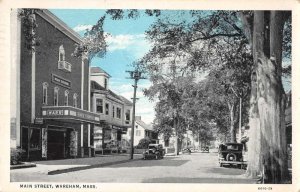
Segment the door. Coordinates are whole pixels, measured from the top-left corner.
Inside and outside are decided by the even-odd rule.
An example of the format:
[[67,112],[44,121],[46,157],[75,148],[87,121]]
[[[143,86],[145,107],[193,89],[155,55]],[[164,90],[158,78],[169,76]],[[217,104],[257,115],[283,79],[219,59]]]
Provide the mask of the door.
[[50,130],[49,128],[48,133],[48,145],[47,149],[48,149],[47,153],[48,159],[61,159],[65,157],[65,133],[64,131]]

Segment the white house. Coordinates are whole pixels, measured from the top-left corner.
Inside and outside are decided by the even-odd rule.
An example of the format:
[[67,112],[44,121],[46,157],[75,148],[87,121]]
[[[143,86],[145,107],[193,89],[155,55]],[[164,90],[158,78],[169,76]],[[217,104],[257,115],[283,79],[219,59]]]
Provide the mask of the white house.
[[[151,125],[149,125],[142,121],[141,116],[137,116],[135,117],[134,142],[134,146],[137,146],[140,140],[144,138],[148,137],[151,139],[151,143],[158,143],[158,134],[153,128]],[[123,138],[130,142],[131,140],[131,129],[133,128],[128,128],[127,131],[126,135],[123,135]]]

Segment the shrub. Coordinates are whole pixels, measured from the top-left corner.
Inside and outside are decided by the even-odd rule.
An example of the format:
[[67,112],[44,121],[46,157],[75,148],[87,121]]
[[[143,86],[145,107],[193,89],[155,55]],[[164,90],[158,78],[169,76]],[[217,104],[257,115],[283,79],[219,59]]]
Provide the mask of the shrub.
[[142,138],[139,142],[139,143],[136,148],[140,149],[144,149],[148,148],[148,144],[149,145],[151,141],[149,137],[144,137],[146,138]]
[[10,164],[12,165],[16,165],[21,163],[21,161],[22,155],[25,151],[20,148],[11,148],[10,153]]

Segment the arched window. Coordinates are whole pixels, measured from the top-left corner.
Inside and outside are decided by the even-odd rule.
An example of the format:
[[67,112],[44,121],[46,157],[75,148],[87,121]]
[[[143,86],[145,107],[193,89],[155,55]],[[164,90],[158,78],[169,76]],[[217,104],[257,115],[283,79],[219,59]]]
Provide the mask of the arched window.
[[73,99],[73,107],[77,108],[77,101],[78,95],[75,93],[74,92]]
[[54,106],[58,106],[58,95],[59,89],[60,88],[56,87],[54,89]]
[[59,48],[59,61],[64,61],[65,59],[65,51],[63,46],[62,44]]
[[65,94],[64,105],[67,106],[69,105],[69,91],[67,90],[65,90]]
[[48,90],[48,84],[49,83],[45,82],[43,84],[43,104],[46,105],[47,105],[47,96],[48,92],[47,94]]

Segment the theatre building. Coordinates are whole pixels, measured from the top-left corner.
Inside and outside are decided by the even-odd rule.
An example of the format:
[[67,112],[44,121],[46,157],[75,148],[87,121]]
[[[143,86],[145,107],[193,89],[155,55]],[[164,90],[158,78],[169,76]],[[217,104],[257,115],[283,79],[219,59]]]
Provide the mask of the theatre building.
[[93,138],[92,134],[94,126],[100,122],[100,115],[89,111],[90,99],[88,94],[90,90],[89,79],[89,65],[88,60],[84,57],[76,57],[72,56],[76,44],[80,44],[82,40],[79,35],[75,32],[48,10],[35,10],[30,17],[34,20],[37,25],[35,35],[40,39],[39,45],[34,47],[35,51],[32,51],[26,47],[26,40],[24,23],[18,15],[17,10],[13,10],[11,15],[12,27],[12,45],[12,73],[16,74],[12,77],[12,81],[15,81],[11,92],[14,96],[13,100],[15,107],[12,107],[12,126],[15,130],[11,129],[13,140],[13,146],[22,148],[25,151],[24,158],[28,160],[75,158],[93,155]]

